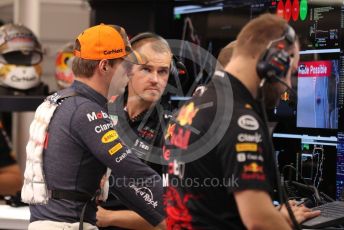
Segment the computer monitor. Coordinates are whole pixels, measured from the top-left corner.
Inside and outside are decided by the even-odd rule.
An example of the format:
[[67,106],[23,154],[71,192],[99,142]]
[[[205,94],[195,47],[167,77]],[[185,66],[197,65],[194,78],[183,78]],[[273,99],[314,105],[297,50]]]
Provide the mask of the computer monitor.
[[[288,135],[301,135],[297,138],[283,138],[274,136],[274,142],[280,157],[286,157],[279,164],[293,162],[301,167],[302,160],[303,176],[311,178],[315,176],[310,162],[316,163],[320,154],[325,157],[323,161],[326,166],[322,172],[327,175],[318,187],[339,200],[338,194],[342,191],[344,180],[344,148],[338,146],[344,146],[344,122],[340,122],[344,115],[343,105],[344,101],[344,55],[341,50],[344,50],[343,36],[344,20],[344,9],[342,1],[272,0],[254,0],[242,1],[238,0],[202,1],[177,1],[181,4],[175,8],[175,24],[179,25],[180,37],[199,44],[217,56],[219,50],[231,41],[235,39],[241,28],[251,19],[265,12],[275,13],[285,18],[295,30],[299,38],[301,54],[298,75],[292,79],[295,91],[298,93],[298,97],[286,96],[279,107],[284,113],[279,119],[280,123],[275,133],[282,133]],[[319,138],[332,138],[334,136],[337,140],[319,144]],[[296,153],[300,154],[296,163]],[[304,137],[312,137],[313,141]],[[341,144],[336,147],[336,141]]]
[[[299,1],[280,0],[276,1],[256,1],[251,6],[251,18],[255,17],[264,12],[276,13],[285,18],[295,30],[300,40],[300,62],[297,76],[293,80],[293,86],[297,93],[297,97],[289,97],[292,101],[282,101],[274,112],[279,115],[285,115],[279,117],[280,123],[278,133],[274,133],[274,142],[279,160],[280,168],[289,163],[293,163],[298,168],[300,176],[317,186],[319,185],[319,189],[333,198],[340,199],[344,183],[344,131],[344,122],[340,122],[344,114],[343,107],[344,97],[343,64],[344,57],[341,51],[344,47],[340,40],[343,36],[343,23],[344,13],[343,2],[325,1]],[[321,172],[323,180],[318,181]],[[290,108],[286,108],[289,104]]]
[[297,83],[297,127],[302,128],[333,129],[338,129],[338,85],[340,78],[339,53],[339,49],[332,49],[330,50],[324,50],[302,51],[298,70]]
[[273,136],[275,143],[275,148],[279,164],[279,168],[282,170],[286,164],[292,164],[297,170],[297,172],[281,172],[284,173],[285,180],[295,180],[301,183],[307,183],[310,185],[314,185],[320,191],[333,198],[333,199],[338,198],[337,194],[343,187],[337,184],[336,183],[337,141],[337,136],[320,136],[280,133],[274,133]]
[[338,139],[337,154],[336,173],[336,188],[337,186],[336,195],[336,199],[339,200],[343,200],[344,202],[344,132],[338,132]]

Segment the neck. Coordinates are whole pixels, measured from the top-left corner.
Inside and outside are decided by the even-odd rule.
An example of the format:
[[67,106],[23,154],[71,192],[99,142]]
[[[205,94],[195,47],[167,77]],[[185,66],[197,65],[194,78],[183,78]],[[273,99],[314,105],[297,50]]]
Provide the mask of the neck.
[[255,58],[251,58],[240,56],[233,58],[225,68],[225,72],[226,71],[236,77],[249,91],[254,98],[256,98],[260,81],[260,79],[257,74],[256,69],[257,61]]
[[149,109],[152,105],[152,104],[153,103],[144,101],[144,100],[136,95],[131,95],[130,91],[128,94],[128,95],[126,107],[127,107],[127,112],[130,119],[134,118],[143,112]]
[[104,96],[106,99],[108,95],[108,88],[109,86],[103,82],[99,81],[97,77],[95,76],[93,76],[89,78],[85,77],[76,77],[75,79],[87,85],[97,92]]

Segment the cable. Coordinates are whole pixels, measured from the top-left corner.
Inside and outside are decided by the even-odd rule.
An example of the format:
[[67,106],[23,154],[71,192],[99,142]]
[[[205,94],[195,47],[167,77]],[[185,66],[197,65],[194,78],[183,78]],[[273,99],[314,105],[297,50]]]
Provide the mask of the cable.
[[[323,157],[324,159],[323,148],[318,147],[314,146],[312,154],[314,159],[315,154],[316,155],[317,155],[316,173],[314,178],[313,185],[316,186],[318,188],[320,184],[322,177]],[[316,153],[316,149],[317,150],[320,149],[321,151],[321,160],[320,157],[320,153]],[[317,178],[320,171],[320,177],[319,175],[318,184],[317,182]],[[316,185],[317,183],[317,186]]]
[[294,166],[290,165],[285,165],[282,169],[282,176],[284,173],[286,168],[290,168],[294,170],[295,172],[299,174],[301,179],[304,183],[305,184],[308,186],[313,186],[309,184],[305,179],[306,178],[303,178],[301,173],[298,172],[298,171]]
[[318,182],[317,187],[318,188],[320,184],[322,179],[323,169],[324,154],[322,151],[322,158],[321,159],[319,168],[320,174]]
[[312,190],[313,193],[315,198],[317,201],[317,205],[319,205],[319,203],[322,203],[319,193],[318,189],[315,186],[311,185],[307,185],[294,181],[290,182],[294,185],[295,185],[299,187],[303,187],[301,188]]
[[[303,184],[296,182],[292,182],[297,186],[299,186],[308,189],[312,189],[310,190],[314,191],[314,197],[316,200],[316,202],[322,204],[324,203],[320,196],[320,194],[324,196],[327,199],[331,201],[335,201],[333,199],[324,193],[322,192],[319,193],[318,189],[314,186],[309,184],[302,176],[297,170],[294,166],[290,165],[285,165],[282,170],[282,173],[283,175],[286,168],[290,168],[294,170],[297,173],[299,173],[301,180],[305,183]],[[315,205],[317,206],[319,204]]]
[[[273,157],[275,169],[276,180],[279,197],[281,204],[281,208],[283,203],[285,203],[288,213],[295,229],[297,230],[301,230],[301,228],[294,215],[290,206],[289,202],[287,201],[287,197],[284,189],[281,182],[280,175],[277,165],[277,161],[276,157]],[[263,78],[259,85],[258,94],[258,100],[260,100],[260,105],[262,112],[261,110],[263,117],[263,121],[265,122],[266,126],[265,126],[267,134],[269,135],[269,132],[267,128],[268,121],[266,112],[265,107],[264,100],[265,96],[262,90],[267,78]],[[268,139],[268,143],[271,149],[271,153],[275,153],[271,137],[266,139]],[[290,87],[286,84],[289,89]]]
[[334,202],[335,200],[326,194],[322,192],[320,192],[320,194],[331,202]]
[[288,91],[296,97],[297,97],[297,92],[286,83],[279,78],[278,77],[274,77],[274,81],[275,80],[283,85],[287,88],[287,92]]

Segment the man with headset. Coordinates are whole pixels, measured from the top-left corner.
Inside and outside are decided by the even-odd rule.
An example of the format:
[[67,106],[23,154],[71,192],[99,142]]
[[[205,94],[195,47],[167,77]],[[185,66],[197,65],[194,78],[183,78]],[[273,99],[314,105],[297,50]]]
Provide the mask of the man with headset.
[[169,117],[172,111],[169,101],[168,94],[165,90],[169,81],[169,77],[171,73],[170,69],[176,67],[172,60],[173,55],[168,42],[160,36],[149,32],[145,32],[137,35],[130,40],[133,49],[143,54],[147,60],[147,63],[143,65],[133,65],[130,72],[128,73],[129,81],[124,95],[117,98],[109,102],[109,113],[118,115],[117,127],[119,131],[123,133],[122,138],[133,151],[156,171],[161,174],[160,158],[163,132]]
[[[285,90],[285,86],[290,87],[291,72],[295,70],[299,59],[297,39],[293,30],[283,19],[271,14],[264,14],[251,21],[242,29],[237,38],[231,61],[225,67],[225,71],[216,71],[212,80],[208,85],[206,91],[200,96],[196,96],[187,104],[183,107],[169,125],[165,140],[166,150],[169,154],[167,175],[169,186],[166,192],[164,201],[167,215],[167,229],[290,229],[292,225],[291,219],[287,218],[272,205],[273,193],[278,184],[277,172],[271,140],[266,123],[264,109],[257,100],[260,96],[260,83],[265,81],[273,86],[269,96],[278,95]],[[210,132],[210,136],[219,137],[217,144],[204,155],[193,155],[193,161],[186,158],[195,147],[195,143],[203,143],[195,153],[200,153],[212,140],[197,141]],[[320,214],[302,207],[294,220],[300,222]],[[232,116],[225,114],[220,118],[216,117],[217,108],[223,108],[227,106],[232,106]],[[223,126],[213,131],[212,125],[217,119],[221,119]],[[224,104],[223,100],[227,96],[233,99],[233,104]],[[225,85],[227,89],[217,91],[219,85]],[[183,142],[179,141],[180,136],[188,137]],[[230,83],[232,91],[226,84],[226,78]],[[224,135],[218,136],[222,128]],[[226,118],[229,122],[226,127]]]
[[[152,33],[146,32],[137,35],[130,40],[133,49],[146,57],[147,63],[143,65],[133,65],[128,75],[129,79],[128,85],[124,94],[118,97],[113,97],[108,104],[109,112],[115,122],[115,127],[125,144],[139,157],[148,165],[161,175],[162,167],[160,162],[163,132],[170,116],[171,111],[166,93],[164,93],[169,80],[172,58],[172,53],[168,43],[164,38]],[[98,208],[97,216],[98,226],[105,227],[110,226],[105,229],[119,229],[111,226],[134,229],[149,229],[148,223],[135,213],[122,209],[127,209],[125,202],[115,198],[112,193],[114,188],[110,187],[109,191],[110,193],[107,202]]]

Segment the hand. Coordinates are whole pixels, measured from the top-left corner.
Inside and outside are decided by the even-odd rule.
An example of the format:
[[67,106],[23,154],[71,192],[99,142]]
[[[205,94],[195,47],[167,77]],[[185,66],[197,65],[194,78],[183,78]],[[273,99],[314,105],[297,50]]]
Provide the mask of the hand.
[[105,176],[107,175],[104,175],[101,180],[100,183],[100,188],[102,189],[103,188],[105,184],[107,179],[109,179]]
[[96,225],[100,227],[106,227],[111,226],[113,225],[112,220],[113,214],[114,216],[113,211],[109,210],[107,210],[99,206],[98,205],[98,210],[96,214],[96,218],[97,220]]
[[[295,200],[291,200],[289,201],[288,201],[293,213],[295,217],[297,222],[300,223],[304,222],[306,220],[320,215],[320,211],[313,211],[303,205],[298,206],[296,201]],[[285,205],[283,205],[280,211],[283,217],[287,220],[291,227],[293,225],[289,215],[287,209]]]
[[96,201],[98,205],[101,201],[106,201],[108,197],[109,185],[109,179],[111,172],[111,171],[108,167],[107,170],[105,174],[103,176],[100,182],[100,194],[97,196]]

